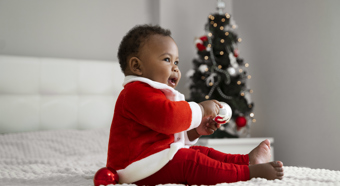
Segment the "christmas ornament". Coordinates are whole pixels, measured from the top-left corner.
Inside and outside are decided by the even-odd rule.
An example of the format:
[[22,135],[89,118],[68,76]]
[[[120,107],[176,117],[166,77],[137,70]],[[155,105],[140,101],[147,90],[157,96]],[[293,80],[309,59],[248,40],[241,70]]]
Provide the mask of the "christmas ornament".
[[200,65],[199,68],[198,68],[201,73],[205,73],[208,69],[208,66],[206,65]]
[[213,119],[219,124],[223,124],[227,123],[231,119],[232,113],[231,107],[227,104],[223,102],[220,102],[220,104],[224,107],[220,108],[218,115]]
[[199,51],[203,51],[207,49],[206,48],[203,44],[199,43],[196,43],[196,46]]
[[237,58],[239,55],[239,50],[238,49],[234,49],[234,56]]
[[238,64],[236,59],[234,55],[235,54],[230,53],[229,56],[231,66],[235,68],[238,68]]
[[230,66],[227,70],[230,76],[235,77],[237,74],[237,72],[235,68],[231,67]]
[[108,168],[104,167],[100,169],[96,172],[96,173],[94,177],[94,186],[106,185],[113,184],[118,184],[119,182],[119,177],[116,171],[114,170],[109,170]]
[[200,37],[200,40],[204,42],[209,40],[208,39],[207,36],[204,36]]
[[243,127],[246,126],[247,122],[246,118],[243,116],[238,116],[235,120],[236,124],[238,128],[238,129]]
[[195,71],[196,70],[191,69],[187,71],[186,76],[188,78],[192,77],[194,75]]
[[195,40],[195,42],[196,46],[199,51],[203,51],[206,50],[206,46],[204,45],[204,41],[205,43],[208,39],[207,36],[204,36],[200,37],[201,38]]

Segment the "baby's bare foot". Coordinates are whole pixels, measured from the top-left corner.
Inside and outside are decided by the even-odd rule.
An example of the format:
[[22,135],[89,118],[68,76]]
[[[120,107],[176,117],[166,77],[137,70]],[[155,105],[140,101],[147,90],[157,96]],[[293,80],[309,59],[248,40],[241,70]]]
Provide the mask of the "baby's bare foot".
[[261,163],[265,163],[269,162],[271,157],[270,146],[270,141],[267,139],[263,141],[255,148],[247,155],[249,155],[249,159],[250,165],[261,164]]
[[284,174],[283,167],[283,163],[280,161],[275,161],[267,163],[252,165],[249,166],[250,174],[250,179],[258,177],[263,178],[270,180],[278,179],[282,179]]

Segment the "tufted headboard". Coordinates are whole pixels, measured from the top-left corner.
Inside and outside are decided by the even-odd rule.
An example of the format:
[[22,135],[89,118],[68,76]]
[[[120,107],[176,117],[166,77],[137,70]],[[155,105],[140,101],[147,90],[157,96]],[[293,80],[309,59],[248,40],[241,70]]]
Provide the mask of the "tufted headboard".
[[35,57],[11,56],[0,55],[0,133],[22,132],[29,131],[45,130],[66,129],[88,129],[109,127],[111,123],[116,99],[122,88],[124,76],[120,69],[118,62],[110,61],[102,61],[71,59],[43,58]]

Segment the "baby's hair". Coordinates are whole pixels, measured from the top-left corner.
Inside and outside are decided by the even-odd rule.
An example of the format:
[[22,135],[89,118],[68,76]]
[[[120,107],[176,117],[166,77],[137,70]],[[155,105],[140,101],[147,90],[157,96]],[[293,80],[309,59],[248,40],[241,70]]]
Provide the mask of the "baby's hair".
[[121,69],[124,73],[127,66],[127,64],[128,58],[138,54],[140,49],[145,42],[150,36],[158,34],[160,35],[167,36],[171,37],[171,31],[167,29],[164,29],[157,25],[150,25],[147,24],[143,25],[138,25],[132,28],[123,38],[120,44],[118,51],[118,58],[120,65]]

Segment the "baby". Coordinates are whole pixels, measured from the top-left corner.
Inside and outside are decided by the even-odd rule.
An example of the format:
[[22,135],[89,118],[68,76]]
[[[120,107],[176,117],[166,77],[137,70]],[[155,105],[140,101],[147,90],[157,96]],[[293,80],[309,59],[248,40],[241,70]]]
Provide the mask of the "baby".
[[169,31],[157,26],[141,25],[133,28],[125,35],[120,44],[118,54],[119,62],[122,70],[125,75],[124,87],[117,100],[110,132],[108,148],[107,168],[117,170],[121,183],[133,183],[139,185],[152,185],[172,183],[195,185],[212,185],[225,182],[245,181],[255,177],[270,179],[283,179],[283,164],[279,161],[269,162],[271,156],[270,151],[270,142],[266,140],[262,142],[248,154],[243,155],[222,153],[211,148],[200,146],[193,146],[201,135],[211,135],[220,125],[213,121],[222,105],[217,100],[210,100],[199,103],[185,101],[184,95],[175,90],[181,77],[181,73],[178,67],[179,61],[178,48]]

